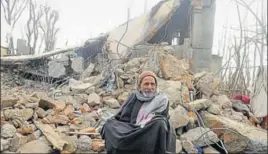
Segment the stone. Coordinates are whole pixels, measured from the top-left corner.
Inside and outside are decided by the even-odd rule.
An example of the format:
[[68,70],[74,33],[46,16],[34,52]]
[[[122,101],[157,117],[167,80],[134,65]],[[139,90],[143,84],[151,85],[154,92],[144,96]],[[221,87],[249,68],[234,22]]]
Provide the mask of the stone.
[[68,144],[63,147],[63,150],[69,153],[75,153],[77,149],[77,143],[76,145],[77,139],[77,137],[75,136],[65,136],[62,138],[68,142]]
[[[208,144],[214,144],[214,143],[219,141],[219,139],[217,135],[212,131],[208,131],[210,130],[209,128],[197,127],[196,128],[188,130],[187,132],[181,135],[181,139],[185,139],[190,141],[196,146],[202,147],[207,145]],[[202,135],[206,132],[207,135]]]
[[93,84],[89,83],[81,83],[83,84],[79,84],[71,85],[70,87],[71,91],[76,94],[84,93],[89,94],[93,92],[94,90],[95,92],[95,88]]
[[[253,126],[249,124],[238,122],[224,116],[218,115],[214,115],[206,112],[206,113],[200,113],[205,125],[212,129],[216,129],[215,130],[213,130],[218,136],[222,136],[224,143],[226,148],[229,153],[239,153],[243,152],[252,153],[252,152],[257,153],[262,153],[267,152],[267,131]],[[235,130],[233,131],[226,131],[226,129],[231,130]],[[226,128],[224,129],[217,129],[218,128]]]
[[180,81],[166,81],[162,79],[157,79],[158,81],[158,86],[159,92],[163,92],[163,93],[167,94],[168,98],[169,98],[170,106],[173,108],[175,108],[178,104],[182,103],[181,86],[182,86]]
[[35,124],[40,131],[41,129],[41,131],[43,134],[53,146],[55,148],[59,150],[63,150],[64,144],[65,146],[68,142],[62,139],[59,135],[59,134],[54,131],[55,129],[52,127],[50,125],[41,123],[42,122],[35,121]]
[[232,108],[232,103],[229,98],[225,95],[220,95],[219,97],[218,95],[217,102],[223,109],[228,108]]
[[57,124],[61,124],[66,125],[70,120],[68,119],[70,118],[65,115],[56,115],[55,117],[54,115],[50,121],[52,123]]
[[29,142],[21,146],[16,152],[17,153],[50,153],[52,150],[50,146],[39,140],[35,140],[30,142]]
[[124,71],[126,72],[133,68],[139,68],[142,61],[144,61],[144,58],[134,58],[128,61],[128,62],[124,64]]
[[221,79],[217,77],[215,77],[214,78],[213,73],[207,73],[206,75],[202,77],[196,85],[197,89],[198,89],[204,94],[209,97],[213,96],[211,95],[216,93],[218,93],[217,89],[221,81]]
[[86,113],[91,111],[91,109],[88,104],[84,103],[79,109],[82,113]]
[[68,116],[70,114],[74,112],[74,107],[71,105],[67,105],[67,106],[63,112],[64,112],[64,115]]
[[212,101],[208,99],[200,99],[196,100],[192,102],[189,103],[191,109],[195,109],[197,111],[204,109],[207,109],[212,103]]
[[18,132],[24,135],[27,134],[31,134],[32,133],[37,129],[35,125],[33,124],[29,124],[31,125],[25,125],[21,127],[23,128],[18,129]]
[[88,95],[86,94],[76,94],[78,95],[74,95],[73,98],[78,102],[76,103],[83,105],[81,104],[87,103],[88,99]]
[[119,101],[113,98],[105,100],[104,99],[104,103],[110,107],[113,108],[119,108],[120,106],[119,102],[117,102]]
[[91,150],[92,146],[92,140],[89,136],[84,135],[80,136],[80,137],[77,141],[77,143],[76,143],[79,150],[83,151],[87,151]]
[[24,106],[27,108],[35,109],[38,108],[39,104],[40,103],[29,103]]
[[81,81],[76,80],[72,78],[70,79],[69,80],[68,86],[71,88],[71,87],[76,85],[83,84],[83,82]]
[[203,148],[203,153],[206,154],[220,154],[220,152],[219,152],[213,148],[208,146],[208,147]]
[[47,112],[42,109],[43,108],[38,108],[36,111],[37,114],[39,118],[43,118],[47,116]]
[[197,154],[198,152],[196,148],[194,146],[191,141],[187,140],[181,140],[181,143],[184,150],[188,153],[193,153]]
[[66,106],[65,102],[57,100],[49,99],[40,99],[39,103],[39,107],[45,110],[52,109],[54,108],[59,111],[62,111]]
[[99,152],[104,151],[105,147],[104,141],[100,139],[93,139],[92,142],[92,150],[96,152]]
[[6,124],[2,126],[1,129],[1,136],[5,138],[10,138],[14,136],[17,130],[16,129],[13,125],[9,124]]
[[178,138],[176,141],[176,154],[181,152],[182,150],[182,144],[180,140]]
[[208,73],[204,71],[203,72],[195,73],[193,77],[194,83],[196,83],[203,77]]
[[40,130],[35,131],[34,133],[27,136],[27,142],[30,142],[37,139],[41,137],[42,133]]
[[87,133],[96,133],[96,129],[93,127],[87,127],[89,128],[85,128],[81,130],[80,131],[80,132]]
[[210,107],[208,107],[207,111],[211,113],[216,115],[220,115],[221,114],[221,110],[219,105],[213,104],[211,104]]
[[82,73],[83,72],[84,74],[84,58],[82,57],[76,57],[72,59],[71,68],[72,68],[74,72],[78,73]]
[[117,99],[118,99],[120,105],[122,105],[127,99],[129,95],[129,92],[123,92],[123,93],[119,95]]
[[100,97],[95,93],[93,93],[89,95],[88,98],[88,102],[87,102],[89,106],[93,106],[100,105],[101,101],[100,103]]
[[1,152],[9,148],[10,144],[9,140],[8,140],[1,138]]
[[1,109],[8,107],[12,107],[20,100],[17,98],[15,98],[11,96],[9,96],[1,98]]
[[181,127],[186,126],[189,122],[189,118],[187,114],[187,112],[184,108],[179,105],[173,110],[171,110],[169,114],[170,114],[170,120],[172,124],[175,129]]
[[[80,79],[85,79],[86,77],[90,77],[93,71],[94,71],[95,65],[92,63],[90,63],[87,68],[83,71],[80,77]],[[91,81],[90,83],[92,83]]]
[[16,152],[19,147],[27,143],[28,141],[27,137],[28,139],[28,137],[23,135],[19,133],[16,133],[10,141],[10,150]]
[[56,61],[49,61],[48,66],[48,75],[55,78],[59,78],[61,76],[65,75],[65,69],[64,64],[61,63]]

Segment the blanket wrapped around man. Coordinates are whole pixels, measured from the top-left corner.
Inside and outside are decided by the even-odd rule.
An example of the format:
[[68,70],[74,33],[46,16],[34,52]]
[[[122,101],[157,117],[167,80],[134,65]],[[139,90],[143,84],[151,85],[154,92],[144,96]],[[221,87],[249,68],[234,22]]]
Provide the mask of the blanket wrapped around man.
[[171,124],[168,119],[169,103],[168,98],[165,94],[161,93],[157,93],[152,97],[144,97],[138,90],[132,93],[121,107],[118,113],[113,117],[107,120],[103,127],[101,131],[102,138],[105,140],[105,144],[107,152],[107,154],[162,154],[175,153],[176,146],[176,137],[175,132]]

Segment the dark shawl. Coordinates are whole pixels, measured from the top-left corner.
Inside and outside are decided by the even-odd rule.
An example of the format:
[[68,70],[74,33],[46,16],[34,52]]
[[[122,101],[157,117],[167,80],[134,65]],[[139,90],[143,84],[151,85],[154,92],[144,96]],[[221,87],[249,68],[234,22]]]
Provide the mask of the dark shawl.
[[163,112],[156,115],[142,128],[138,125],[135,125],[138,113],[143,103],[137,99],[135,93],[132,93],[127,100],[122,106],[119,112],[113,117],[107,120],[102,129],[101,133],[102,137],[105,141],[106,151],[107,149],[107,154],[158,154],[175,153],[176,145],[176,136],[173,128],[170,123],[168,119],[168,106]]

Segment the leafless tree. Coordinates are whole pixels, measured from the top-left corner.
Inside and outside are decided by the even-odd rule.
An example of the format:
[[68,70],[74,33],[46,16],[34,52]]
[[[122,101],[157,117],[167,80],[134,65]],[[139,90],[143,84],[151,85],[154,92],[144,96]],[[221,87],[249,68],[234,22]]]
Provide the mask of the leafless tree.
[[7,54],[14,54],[14,49],[13,38],[12,33],[14,28],[16,24],[16,23],[21,16],[27,5],[28,1],[29,0],[1,0],[1,6],[3,10],[4,14],[4,16],[5,20],[9,26],[10,30],[10,31],[7,35],[7,40],[9,47],[9,53]]
[[59,15],[58,11],[54,10],[53,10],[47,5],[43,6],[42,5],[42,9],[44,13],[45,17],[44,22],[40,22],[39,27],[40,27],[42,31],[44,36],[45,48],[45,52],[47,52],[53,50],[55,46],[56,42],[56,36],[58,32],[61,29],[57,28],[56,29],[56,24],[59,19]]
[[30,0],[29,5],[29,18],[27,22],[27,29],[26,33],[28,45],[29,48],[30,46],[30,54],[35,54],[36,50],[37,43],[39,35],[39,22],[43,15],[43,13],[42,9],[40,9],[36,3],[36,1]]

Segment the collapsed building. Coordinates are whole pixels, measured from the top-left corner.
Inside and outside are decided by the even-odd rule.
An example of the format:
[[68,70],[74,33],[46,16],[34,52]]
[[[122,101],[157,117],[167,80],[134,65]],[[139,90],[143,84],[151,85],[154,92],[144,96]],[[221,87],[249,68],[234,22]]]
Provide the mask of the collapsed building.
[[[211,153],[267,152],[267,131],[255,126],[253,115],[249,119],[240,112],[233,109],[231,101],[227,96],[220,94],[219,89],[220,79],[212,74],[212,52],[213,28],[215,8],[215,0],[194,1],[186,0],[177,1],[173,0],[159,2],[146,14],[128,21],[100,37],[88,40],[83,47],[76,47],[44,53],[39,55],[29,55],[1,57],[1,69],[12,71],[16,70],[16,75],[56,84],[55,88],[51,86],[48,91],[37,91],[40,87],[30,91],[15,86],[5,91],[13,90],[1,98],[1,152],[33,153],[58,151],[62,153],[103,152],[105,144],[98,133],[105,121],[116,113],[131,91],[135,90],[138,74],[144,70],[151,70],[158,76],[158,90],[167,93],[170,101],[170,119],[177,134],[176,153],[196,153],[200,152]],[[171,44],[175,37],[177,40],[176,45]],[[34,88],[37,83],[28,87]],[[32,148],[33,145],[39,148]]]

